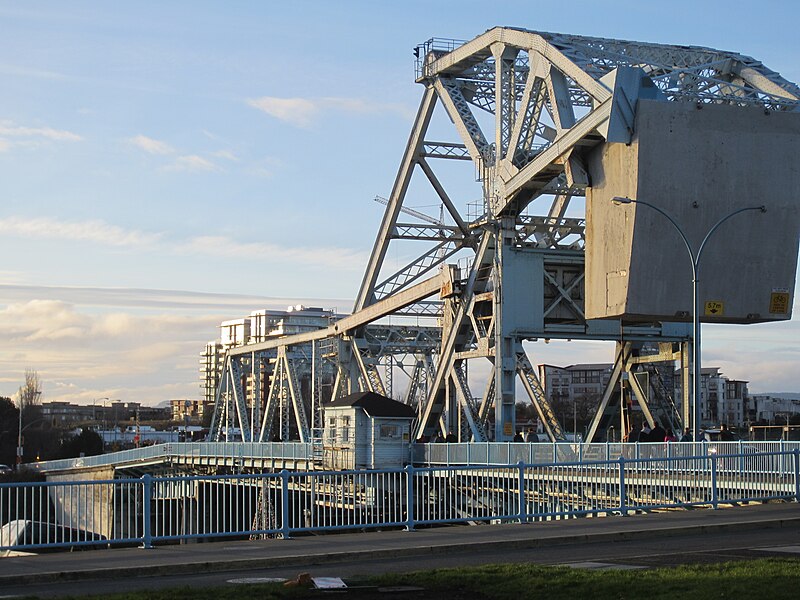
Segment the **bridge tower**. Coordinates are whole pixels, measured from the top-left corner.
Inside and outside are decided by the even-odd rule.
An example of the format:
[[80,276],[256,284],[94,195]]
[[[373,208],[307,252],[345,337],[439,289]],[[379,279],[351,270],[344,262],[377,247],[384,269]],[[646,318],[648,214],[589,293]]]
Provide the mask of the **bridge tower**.
[[[800,175],[793,162],[800,151],[800,89],[751,57],[707,48],[643,43],[497,27],[467,42],[433,38],[416,48],[416,80],[424,90],[351,315],[319,333],[291,336],[229,351],[231,374],[243,370],[233,364],[256,352],[286,350],[271,363],[291,372],[292,348],[320,339],[335,351],[334,398],[358,391],[387,392],[380,365],[404,365],[396,356],[411,357],[408,397],[418,399],[417,437],[452,431],[462,440],[510,440],[517,428],[515,413],[517,390],[524,390],[551,440],[565,437],[529,355],[537,342],[556,340],[604,340],[616,342],[615,368],[589,432],[589,440],[600,438],[610,423],[628,429],[631,404],[638,404],[645,419],[693,425],[690,411],[692,343],[689,264],[674,230],[643,206],[614,207],[613,197],[639,198],[678,218],[695,249],[719,216],[755,202],[766,207],[765,215],[726,223],[727,233],[705,257],[702,301],[727,309],[702,315],[703,322],[749,323],[790,319],[794,291],[799,223]],[[657,363],[678,365],[683,414],[677,415],[651,367]],[[218,411],[245,413],[233,383],[224,399],[218,394]],[[258,411],[261,432],[271,430],[277,410]],[[433,204],[442,211],[439,219],[428,217],[417,208]],[[294,411],[310,410],[311,400],[291,403]],[[287,378],[271,376],[271,387]]]

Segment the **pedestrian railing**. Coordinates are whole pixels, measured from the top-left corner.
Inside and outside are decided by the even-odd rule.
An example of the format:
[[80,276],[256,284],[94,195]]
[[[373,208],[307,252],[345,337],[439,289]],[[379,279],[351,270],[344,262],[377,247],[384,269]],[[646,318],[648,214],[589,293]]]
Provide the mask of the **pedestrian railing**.
[[781,500],[800,501],[800,449],[726,453],[720,449],[700,455],[649,452],[647,456],[619,456],[606,460],[520,462],[492,465],[439,465],[368,471],[322,471],[168,477],[23,483],[0,483],[0,550],[40,551],[45,549],[129,545],[152,546],[156,544],[214,538],[286,538],[308,532],[398,527],[408,529],[454,523],[530,522],[593,515],[612,515],[663,508],[700,506],[716,508],[721,504]]
[[32,463],[27,467],[44,472],[51,472],[108,466],[121,466],[157,462],[195,462],[199,464],[222,464],[226,462],[259,461],[279,460],[311,463],[313,456],[312,444],[297,442],[268,442],[262,443],[248,442],[178,442],[162,444],[92,456]]
[[[553,462],[575,462],[611,460],[623,455],[626,459],[653,458],[666,458],[692,456],[710,456],[716,454],[736,454],[781,453],[800,448],[800,442],[782,441],[753,442],[747,441],[722,442],[703,442],[644,443],[589,443],[557,442],[553,443],[501,442],[441,443],[414,444],[412,450],[414,463],[428,465],[493,465],[514,464],[521,461],[528,463]],[[780,460],[776,460],[774,465],[764,464],[765,468],[780,469]]]

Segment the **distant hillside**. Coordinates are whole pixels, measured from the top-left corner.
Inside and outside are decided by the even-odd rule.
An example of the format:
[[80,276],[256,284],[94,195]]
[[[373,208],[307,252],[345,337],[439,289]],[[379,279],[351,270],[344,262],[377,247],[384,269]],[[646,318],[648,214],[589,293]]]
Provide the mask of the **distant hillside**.
[[800,392],[751,392],[751,395],[767,395],[772,397],[788,399],[795,399],[800,400]]

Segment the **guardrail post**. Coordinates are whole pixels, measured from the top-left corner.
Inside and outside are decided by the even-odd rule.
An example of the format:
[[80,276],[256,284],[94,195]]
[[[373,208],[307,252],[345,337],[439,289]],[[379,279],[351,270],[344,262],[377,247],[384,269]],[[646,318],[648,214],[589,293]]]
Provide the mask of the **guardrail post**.
[[413,488],[414,474],[415,470],[413,465],[407,465],[404,469],[406,477],[406,531],[410,532],[414,530],[414,486]]
[[281,484],[281,495],[282,517],[281,533],[283,540],[290,539],[290,521],[289,482],[289,473],[286,469],[280,470]]
[[518,461],[518,488],[519,486],[518,497],[519,507],[518,514],[519,522],[522,523],[526,522],[527,518],[527,510],[525,492],[525,463],[522,461]]
[[800,449],[795,448],[793,451],[794,459],[794,468],[795,490],[795,501],[800,503]]
[[787,471],[785,463],[785,454],[784,441],[782,437],[779,441],[779,472],[782,477]]
[[618,459],[619,467],[619,482],[620,510],[621,516],[627,516],[628,514],[625,479],[625,458],[621,454]]
[[152,487],[152,475],[146,474],[142,476],[143,488],[143,548],[148,549],[153,549],[152,540],[151,513]]
[[715,453],[710,456],[711,460],[711,487],[712,497],[711,501],[713,509],[717,510],[718,506],[718,501],[717,478],[717,457]]

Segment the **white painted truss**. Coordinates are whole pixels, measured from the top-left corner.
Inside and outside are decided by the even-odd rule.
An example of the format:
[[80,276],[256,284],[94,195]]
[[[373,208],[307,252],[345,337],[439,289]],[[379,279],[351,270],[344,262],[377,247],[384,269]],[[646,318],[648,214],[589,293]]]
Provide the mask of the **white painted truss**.
[[[554,339],[617,340],[615,370],[588,437],[595,440],[618,414],[624,431],[629,426],[624,388],[650,422],[657,418],[676,427],[690,422],[687,402],[680,416],[655,388],[645,389],[630,375],[652,360],[679,361],[684,398],[688,389],[688,325],[659,322],[635,326],[613,321],[587,321],[584,312],[584,231],[583,194],[590,183],[585,155],[601,142],[631,142],[636,99],[762,107],[766,111],[797,111],[800,106],[800,89],[749,56],[706,48],[642,43],[496,27],[470,41],[432,39],[417,47],[416,75],[425,90],[389,196],[378,200],[387,205],[351,316],[324,330],[230,350],[219,390],[213,435],[220,439],[225,426],[235,422],[245,440],[294,439],[308,441],[322,424],[320,414],[325,399],[364,389],[393,395],[393,378],[404,373],[408,381],[404,394],[395,394],[418,407],[417,437],[453,430],[461,440],[509,440],[514,435],[517,382],[533,404],[551,440],[563,439],[564,433],[541,386],[524,342]],[[479,201],[465,194],[466,185],[451,185],[454,168],[470,161],[464,181],[477,178]],[[245,369],[262,374],[260,391],[246,402],[239,382]],[[433,218],[414,207],[436,204],[444,217]],[[394,245],[402,246],[401,265],[387,259]],[[417,319],[402,326],[385,324],[386,317]]]

